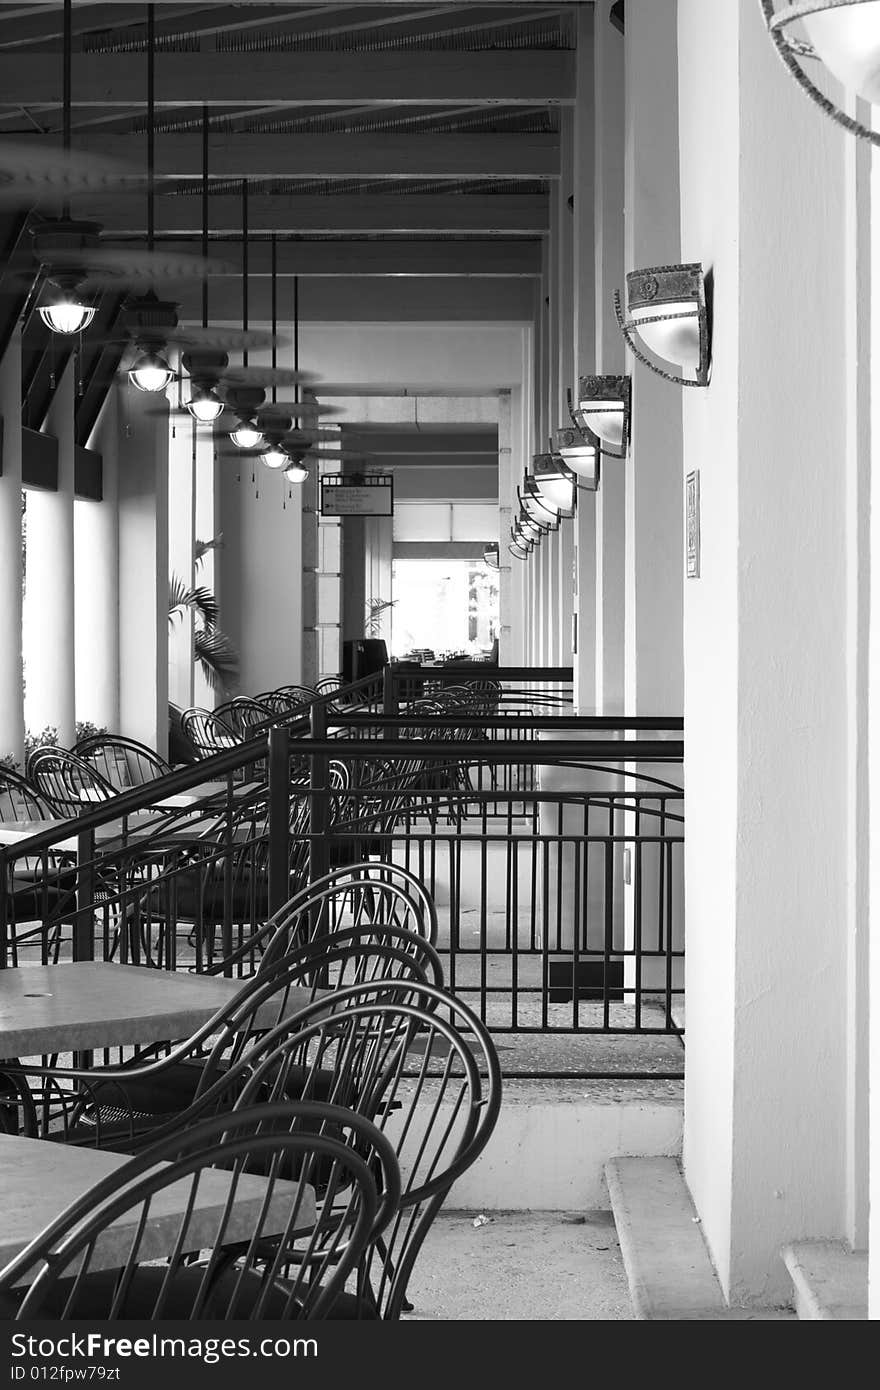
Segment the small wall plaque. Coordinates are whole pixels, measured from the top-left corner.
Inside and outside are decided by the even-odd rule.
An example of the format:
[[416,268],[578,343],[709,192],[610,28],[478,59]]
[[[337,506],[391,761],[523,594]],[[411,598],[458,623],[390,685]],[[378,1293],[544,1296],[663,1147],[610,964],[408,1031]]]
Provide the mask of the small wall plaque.
[[701,547],[700,530],[700,470],[694,470],[686,476],[686,573],[688,578],[700,578]]

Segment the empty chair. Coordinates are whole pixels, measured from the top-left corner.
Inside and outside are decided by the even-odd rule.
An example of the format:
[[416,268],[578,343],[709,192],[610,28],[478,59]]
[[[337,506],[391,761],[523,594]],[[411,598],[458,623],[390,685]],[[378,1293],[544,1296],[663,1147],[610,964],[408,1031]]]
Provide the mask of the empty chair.
[[246,963],[270,964],[289,951],[312,941],[321,941],[330,946],[335,934],[348,928],[389,926],[400,929],[412,935],[416,952],[420,942],[434,947],[438,929],[436,908],[424,885],[409,871],[395,864],[360,862],[339,868],[302,888],[249,940],[242,943],[232,954],[210,967],[214,973],[221,973]]
[[0,1313],[8,1319],[111,1320],[305,1320],[326,1318],[351,1273],[360,1265],[397,1210],[401,1183],[392,1145],[376,1127],[342,1107],[288,1102],[247,1108],[203,1122],[146,1150],[76,1199],[0,1272]]
[[149,747],[135,740],[119,735],[103,735],[91,735],[75,745],[73,752],[84,761],[92,765],[108,783],[121,790],[141,785],[169,774],[172,770],[170,763]]
[[85,804],[110,800],[119,790],[89,763],[68,750],[45,747],[33,752],[27,761],[27,775],[38,791],[58,815],[72,818],[82,813]]
[[10,1062],[4,1064],[4,1084],[14,1086],[16,1099],[5,1099],[8,1114],[20,1106],[20,1126],[27,1137],[45,1137],[81,1145],[132,1152],[160,1135],[222,1109],[227,1111],[247,1078],[247,1054],[252,1043],[284,1019],[290,1019],[323,991],[361,984],[401,981],[440,986],[443,969],[435,952],[400,928],[363,926],[339,933],[328,942],[312,942],[291,952],[243,982],[238,992],[191,1035],[159,1055],[151,1045],[117,1067],[63,1068],[52,1065]]
[[204,709],[193,707],[183,712],[181,716],[181,728],[183,733],[199,751],[202,757],[209,757],[217,753],[238,745],[243,741],[229,724],[212,712]]
[[[71,914],[75,907],[76,874],[65,854],[49,851],[41,855],[16,858],[10,867],[6,896],[7,932],[7,948],[12,966],[18,965],[18,947],[41,938],[43,962],[58,958],[61,941],[61,930],[66,913]],[[0,820],[38,822],[53,819],[56,811],[28,780],[7,766],[0,765]]]
[[431,987],[381,982],[339,990],[298,1013],[294,1026],[285,1020],[252,1047],[247,1056],[249,1076],[236,1104],[271,1103],[288,1093],[292,1078],[303,1101],[316,1092],[330,1104],[339,1100],[376,1124],[393,1143],[402,1175],[402,1191],[398,1210],[384,1237],[364,1254],[356,1292],[340,1293],[329,1316],[348,1319],[397,1319],[406,1305],[407,1284],[428,1230],[453,1185],[482,1153],[495,1128],[501,1104],[501,1072],[492,1037],[471,1010],[448,994]]
[[273,710],[261,702],[247,697],[238,696],[215,708],[214,715],[228,725],[241,740],[252,737],[255,730],[266,725],[273,718]]

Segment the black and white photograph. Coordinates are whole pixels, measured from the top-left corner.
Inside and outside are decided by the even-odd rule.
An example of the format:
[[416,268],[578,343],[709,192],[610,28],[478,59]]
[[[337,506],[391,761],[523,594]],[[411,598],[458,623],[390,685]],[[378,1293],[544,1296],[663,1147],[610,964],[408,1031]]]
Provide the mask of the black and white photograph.
[[556,1323],[880,1319],[880,533],[873,484],[880,420],[880,0],[0,0],[0,1326],[10,1382],[90,1380],[197,1390],[243,1376],[270,1390],[296,1376],[432,1363],[448,1383],[479,1353],[539,1376],[576,1345]]

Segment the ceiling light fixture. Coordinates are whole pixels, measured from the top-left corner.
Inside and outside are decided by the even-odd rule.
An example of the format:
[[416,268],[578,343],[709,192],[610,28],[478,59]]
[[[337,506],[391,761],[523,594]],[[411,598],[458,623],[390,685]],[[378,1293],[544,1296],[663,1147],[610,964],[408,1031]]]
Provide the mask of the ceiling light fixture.
[[284,448],[279,444],[272,443],[265,452],[260,455],[261,460],[266,467],[275,470],[284,468],[292,462],[290,456]]
[[128,371],[128,378],[132,385],[143,392],[156,393],[165,390],[173,379],[175,374],[166,359],[156,352],[148,352],[141,355]]
[[187,409],[197,422],[206,424],[213,423],[222,414],[224,407],[224,403],[216,394],[213,389],[202,389],[197,392],[186,405]]
[[288,482],[295,484],[303,484],[309,476],[309,470],[305,464],[300,459],[294,458],[284,470],[284,476]]
[[78,298],[71,296],[61,298],[52,304],[40,307],[38,311],[41,319],[52,332],[62,335],[74,335],[88,328],[95,315],[95,308],[85,304]]
[[[880,145],[880,131],[874,131],[847,114],[821,92],[804,70],[800,59],[820,62],[830,74],[847,89],[868,103],[880,105],[880,0],[807,0],[777,8],[776,0],[760,0],[766,25],[780,58],[801,87],[826,114],[854,135]],[[808,41],[804,42],[788,34],[789,26],[798,21],[802,23]]]
[[[684,386],[708,387],[710,364],[710,334],[705,279],[699,262],[638,269],[627,273],[627,318],[622,314],[619,291],[614,293],[614,309],[621,332],[629,348],[638,361],[666,380]],[[639,345],[639,340],[647,351],[694,374],[688,377],[671,372],[656,364]]]
[[242,449],[257,449],[264,443],[264,435],[252,421],[243,421],[239,427],[229,435],[233,444]]
[[630,436],[631,394],[631,378],[627,375],[586,375],[579,378],[576,407],[572,408],[571,397],[569,392],[569,411],[576,426],[592,445],[608,457],[625,458],[628,452]]

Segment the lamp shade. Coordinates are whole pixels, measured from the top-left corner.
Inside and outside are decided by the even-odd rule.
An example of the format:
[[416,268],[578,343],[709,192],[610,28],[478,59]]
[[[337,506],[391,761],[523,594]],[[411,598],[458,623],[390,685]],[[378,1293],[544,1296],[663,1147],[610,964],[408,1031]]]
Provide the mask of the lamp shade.
[[[700,264],[693,263],[635,270],[627,274],[627,317],[622,316],[619,294],[615,294],[615,310],[623,336],[636,358],[657,374],[680,385],[707,386],[709,374],[709,328],[703,272]],[[685,376],[669,372],[652,361],[649,352],[693,375]]]
[[578,427],[591,443],[608,456],[622,458],[628,453],[630,433],[631,382],[630,376],[591,375],[579,377],[577,405],[573,413]]
[[229,435],[233,444],[242,449],[254,449],[260,447],[264,442],[264,437],[261,431],[251,422],[244,422]]
[[769,33],[781,59],[797,82],[826,115],[858,137],[880,146],[880,133],[836,105],[807,72],[804,65],[822,64],[826,71],[853,94],[870,103],[880,104],[880,0],[795,0],[759,0]]
[[500,567],[499,552],[499,544],[496,542],[485,545],[483,552],[483,558],[488,567],[496,570]]
[[292,461],[287,451],[277,444],[270,444],[266,451],[261,454],[260,457],[265,466],[273,470],[277,469],[286,468]]
[[166,389],[174,377],[174,372],[166,360],[157,353],[150,352],[142,355],[129,370],[128,377],[132,385],[143,392],[156,393]]
[[60,300],[50,305],[39,307],[39,314],[44,324],[54,333],[62,335],[72,335],[82,331],[89,326],[95,315],[95,308],[83,304],[75,298]]
[[186,408],[198,423],[212,423],[219,417],[224,408],[224,403],[210,390],[200,392],[192,397]]
[[803,15],[803,26],[816,55],[832,75],[845,87],[871,104],[880,104],[880,0],[850,0],[844,4],[826,5]]
[[577,479],[580,487],[593,491],[598,490],[600,479],[600,456],[598,447],[585,439],[578,429],[563,427],[555,432],[553,438],[554,452]]
[[576,502],[576,484],[573,474],[558,454],[546,453],[534,455],[532,464],[534,480],[541,503],[556,513],[559,517],[571,518],[574,514]]
[[522,487],[518,489],[518,498],[521,509],[525,517],[541,526],[545,530],[557,530],[559,525],[559,511],[542,498],[535,481],[531,476],[526,475],[523,480]]
[[284,476],[290,483],[297,484],[303,484],[309,475],[309,469],[301,460],[293,459],[284,470]]
[[529,556],[531,547],[517,534],[516,526],[511,529],[511,538],[508,544],[508,551],[517,559],[523,561],[527,560]]

